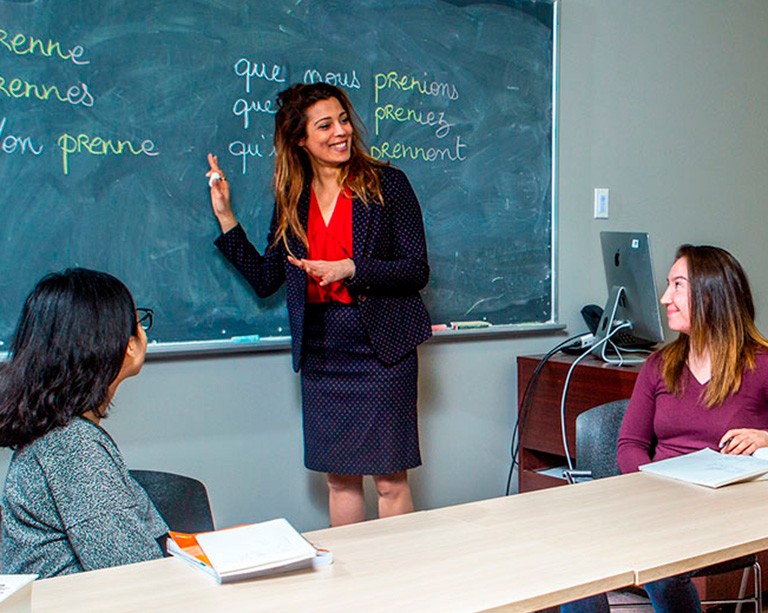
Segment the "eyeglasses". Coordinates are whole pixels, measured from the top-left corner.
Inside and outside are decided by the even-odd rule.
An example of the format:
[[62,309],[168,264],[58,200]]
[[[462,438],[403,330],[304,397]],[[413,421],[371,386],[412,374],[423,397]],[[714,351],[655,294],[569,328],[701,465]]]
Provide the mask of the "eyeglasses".
[[152,309],[146,308],[136,308],[137,318],[137,324],[141,326],[145,331],[151,330],[153,323],[153,319],[154,313]]

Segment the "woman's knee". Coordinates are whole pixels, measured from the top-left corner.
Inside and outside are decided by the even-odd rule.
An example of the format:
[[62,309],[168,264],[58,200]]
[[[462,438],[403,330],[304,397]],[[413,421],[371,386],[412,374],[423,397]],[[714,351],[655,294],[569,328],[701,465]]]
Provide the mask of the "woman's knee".
[[394,498],[398,497],[409,490],[407,475],[406,471],[382,475],[376,475],[373,477],[377,492],[380,497],[389,498]]
[[669,577],[648,583],[643,586],[648,594],[656,612],[663,613],[676,613],[680,612],[691,613],[697,613],[701,611],[701,605],[697,591],[691,580],[691,575],[687,573],[680,575]]
[[607,595],[603,593],[565,604],[560,606],[560,613],[610,613],[610,608]]
[[328,486],[331,491],[336,492],[357,492],[362,491],[363,488],[361,475],[346,475],[329,473],[326,476]]

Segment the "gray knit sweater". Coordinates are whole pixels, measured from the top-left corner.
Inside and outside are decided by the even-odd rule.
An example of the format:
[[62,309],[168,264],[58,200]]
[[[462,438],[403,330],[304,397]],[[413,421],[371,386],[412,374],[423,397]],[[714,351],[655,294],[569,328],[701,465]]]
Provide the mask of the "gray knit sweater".
[[2,501],[2,573],[35,573],[45,577],[137,562],[162,557],[163,553],[157,541],[169,530],[145,492],[129,474],[123,458],[113,440],[102,428],[83,418],[76,418],[68,425],[50,432],[14,453],[5,482]]

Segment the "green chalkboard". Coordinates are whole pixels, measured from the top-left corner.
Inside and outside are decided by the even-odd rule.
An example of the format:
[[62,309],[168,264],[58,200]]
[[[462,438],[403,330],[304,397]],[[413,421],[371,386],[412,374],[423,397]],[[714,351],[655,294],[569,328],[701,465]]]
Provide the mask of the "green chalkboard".
[[290,82],[326,80],[345,88],[366,125],[372,153],[406,171],[424,209],[432,276],[424,297],[435,323],[481,318],[497,324],[552,322],[552,187],[554,5],[545,1],[480,2],[348,0],[0,0],[0,178],[2,186],[0,237],[0,342],[7,345],[25,295],[44,273],[75,265],[107,270],[127,282],[140,305],[156,309],[154,340],[161,342],[217,340],[243,335],[282,336],[288,334],[283,294],[259,301],[211,245],[218,229],[208,204],[205,155],[216,151],[232,185],[237,213],[257,246],[262,249],[272,208],[271,182],[274,99]]

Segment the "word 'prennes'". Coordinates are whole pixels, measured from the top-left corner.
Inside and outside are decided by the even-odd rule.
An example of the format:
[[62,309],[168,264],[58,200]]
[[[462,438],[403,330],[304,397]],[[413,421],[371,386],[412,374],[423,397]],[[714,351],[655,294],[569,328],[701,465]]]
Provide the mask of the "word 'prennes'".
[[69,172],[69,155],[82,153],[99,156],[106,155],[139,155],[156,156],[160,153],[155,150],[155,143],[147,138],[137,145],[128,139],[120,140],[104,139],[98,136],[92,136],[82,133],[75,136],[65,133],[58,138],[57,143],[62,152],[63,173],[67,176]]
[[64,93],[58,86],[30,82],[20,78],[14,77],[9,80],[0,75],[0,93],[10,98],[36,99],[46,101],[53,99],[73,105],[81,105],[87,107],[93,107],[94,99],[86,84],[82,83],[68,87]]
[[20,33],[12,35],[0,28],[0,51],[4,48],[16,55],[40,55],[47,58],[57,58],[66,61],[70,61],[77,65],[86,65],[91,62],[82,58],[85,51],[81,45],[76,45],[68,49],[63,49],[60,42],[49,39],[45,41],[38,38]]

